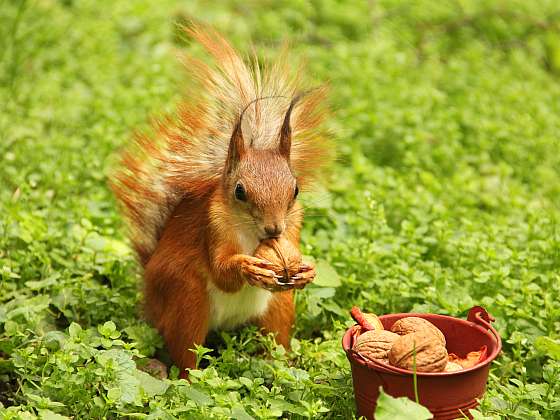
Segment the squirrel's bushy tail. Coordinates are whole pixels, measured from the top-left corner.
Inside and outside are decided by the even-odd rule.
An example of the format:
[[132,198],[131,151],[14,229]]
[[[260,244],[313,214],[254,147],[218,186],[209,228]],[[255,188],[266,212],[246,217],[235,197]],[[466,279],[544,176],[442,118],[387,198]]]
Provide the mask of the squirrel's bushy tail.
[[144,265],[153,253],[161,232],[171,212],[185,195],[200,196],[213,191],[221,179],[234,126],[243,112],[241,129],[246,142],[255,148],[277,148],[278,136],[284,117],[292,99],[297,95],[301,97],[291,115],[292,136],[291,165],[298,179],[298,184],[304,188],[328,161],[331,150],[319,125],[324,118],[324,89],[316,89],[305,93],[301,86],[300,73],[289,68],[285,52],[272,66],[264,68],[254,59],[247,65],[224,38],[215,32],[192,25],[187,32],[201,44],[214,60],[212,65],[193,59],[185,59],[185,65],[197,87],[186,95],[185,101],[179,105],[175,114],[156,121],[153,134],[137,134],[134,142],[123,154],[121,167],[111,183],[117,198],[123,206],[133,244]]

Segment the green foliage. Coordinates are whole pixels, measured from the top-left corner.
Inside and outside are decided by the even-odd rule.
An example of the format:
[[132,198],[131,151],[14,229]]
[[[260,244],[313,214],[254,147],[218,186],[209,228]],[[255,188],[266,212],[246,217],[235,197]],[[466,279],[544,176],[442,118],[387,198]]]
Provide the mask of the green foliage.
[[[0,213],[0,411],[4,418],[227,418],[349,418],[355,413],[350,369],[340,347],[341,334],[351,323],[347,311],[354,304],[374,312],[426,311],[464,317],[471,305],[482,304],[494,315],[505,349],[492,368],[488,388],[474,418],[556,419],[560,412],[560,210],[560,107],[559,60],[560,6],[554,1],[501,0],[411,1],[273,0],[95,2],[14,0],[2,3],[0,10]],[[301,249],[318,264],[318,281],[297,296],[298,320],[290,353],[250,328],[220,335],[215,350],[197,348],[198,360],[207,368],[192,373],[192,383],[177,379],[176,368],[168,380],[158,380],[137,369],[147,357],[162,356],[162,338],[140,318],[140,278],[107,182],[116,151],[149,116],[171,110],[182,92],[183,72],[175,58],[177,49],[198,54],[198,49],[178,35],[176,24],[194,19],[215,25],[246,52],[252,39],[263,58],[274,56],[283,40],[289,40],[295,56],[306,59],[310,81],[329,81],[333,114],[328,123],[338,142],[339,159],[325,188],[304,198],[308,210]],[[379,408],[408,410],[384,395]]]
[[387,394],[381,389],[375,413],[376,420],[425,420],[430,419],[433,417],[429,411],[424,407],[405,397],[394,398]]

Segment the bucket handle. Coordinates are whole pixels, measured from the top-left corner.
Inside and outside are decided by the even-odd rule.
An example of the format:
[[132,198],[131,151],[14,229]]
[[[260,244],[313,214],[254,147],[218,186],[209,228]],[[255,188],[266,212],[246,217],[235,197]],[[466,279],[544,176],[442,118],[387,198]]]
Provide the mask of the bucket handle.
[[498,344],[498,348],[501,348],[502,345],[500,336],[496,330],[490,323],[495,321],[495,318],[490,315],[483,307],[479,306],[475,306],[470,309],[467,316],[467,320],[476,324],[477,324],[490,331]]

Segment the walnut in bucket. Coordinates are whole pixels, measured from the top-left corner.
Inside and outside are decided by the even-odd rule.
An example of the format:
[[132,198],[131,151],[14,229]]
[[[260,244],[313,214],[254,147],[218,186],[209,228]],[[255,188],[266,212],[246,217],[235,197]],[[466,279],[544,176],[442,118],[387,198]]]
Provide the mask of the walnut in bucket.
[[395,341],[388,355],[389,362],[393,366],[409,370],[414,370],[414,364],[417,372],[440,372],[444,370],[448,361],[448,354],[446,349],[439,339],[435,338],[434,333],[427,331],[419,331],[401,336]]
[[374,361],[384,363],[389,363],[388,354],[394,343],[399,337],[397,334],[384,330],[369,330],[357,337],[352,349],[365,358]]
[[391,331],[397,334],[402,335],[406,335],[415,332],[424,331],[427,333],[431,333],[440,340],[444,347],[446,343],[445,337],[441,331],[434,325],[430,322],[422,318],[412,316],[408,317],[402,318],[395,322],[391,328]]

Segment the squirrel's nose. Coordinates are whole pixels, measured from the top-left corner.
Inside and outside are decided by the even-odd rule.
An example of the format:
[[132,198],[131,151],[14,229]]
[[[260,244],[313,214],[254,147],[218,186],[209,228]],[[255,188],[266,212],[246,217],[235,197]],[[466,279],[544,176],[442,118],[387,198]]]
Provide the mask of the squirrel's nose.
[[267,225],[264,228],[265,232],[268,237],[277,237],[283,232],[284,228],[283,224],[276,223],[275,224]]

